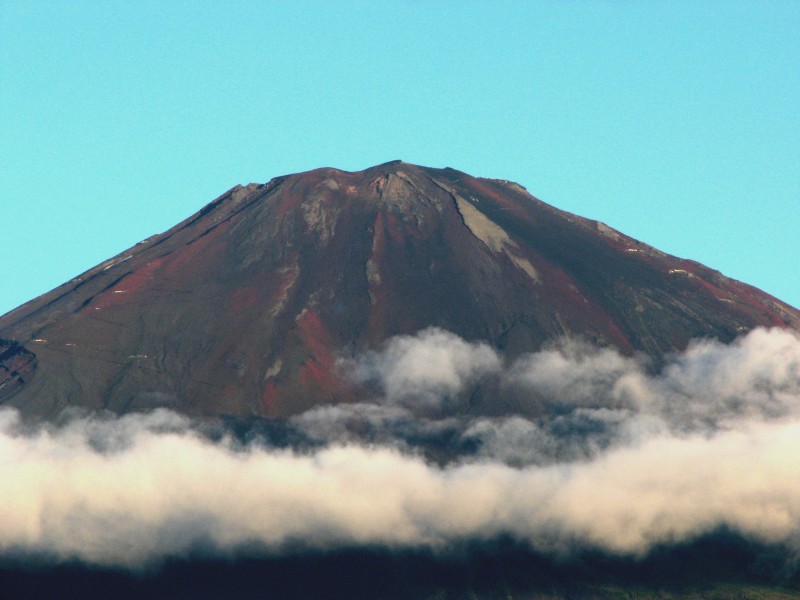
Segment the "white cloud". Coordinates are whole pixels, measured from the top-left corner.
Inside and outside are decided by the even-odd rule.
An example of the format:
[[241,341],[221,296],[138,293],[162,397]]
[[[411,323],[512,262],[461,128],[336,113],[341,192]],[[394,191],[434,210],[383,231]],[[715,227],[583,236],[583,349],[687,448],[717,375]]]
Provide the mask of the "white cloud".
[[612,392],[615,384],[624,374],[643,371],[641,361],[620,355],[616,350],[608,348],[598,348],[581,341],[566,339],[556,348],[522,356],[505,372],[505,379],[508,384],[526,388],[546,400],[568,406],[607,406],[618,403]]
[[391,339],[382,352],[371,352],[359,357],[347,365],[356,379],[362,381],[377,380],[385,395],[386,400],[422,409],[438,409],[452,400],[469,385],[482,376],[500,370],[501,360],[495,351],[483,342],[470,343],[451,333],[437,328],[428,328],[413,336],[397,336]]
[[[94,563],[134,567],[185,553],[200,544],[226,554],[254,542],[275,553],[291,544],[324,549],[349,545],[446,549],[450,543],[507,534],[543,552],[568,552],[577,547],[592,547],[614,553],[641,554],[658,544],[687,541],[723,526],[754,540],[792,546],[800,536],[800,339],[784,331],[757,331],[730,346],[701,341],[673,360],[660,374],[648,375],[638,363],[605,350],[569,349],[527,357],[504,371],[506,377],[552,401],[565,400],[555,413],[536,419],[520,416],[415,416],[414,409],[396,405],[359,405],[316,409],[291,422],[319,442],[333,442],[332,446],[296,452],[203,437],[189,420],[166,411],[117,418],[77,417],[59,426],[24,428],[12,410],[0,410],[0,553],[35,552]],[[387,395],[407,401],[411,391],[391,387],[407,380],[424,395],[461,393],[482,374],[496,374],[502,368],[496,355],[441,331],[428,332],[415,341],[407,338],[388,344],[386,354],[370,356],[377,377],[388,376]],[[476,451],[442,467],[425,462],[408,439],[444,429],[462,442],[478,444]],[[368,445],[355,443],[353,419],[377,432]],[[421,383],[413,384],[414,365],[420,365]]]
[[800,478],[796,458],[800,450],[800,422],[760,424],[748,430],[684,438],[662,436],[633,447],[611,451],[592,461],[517,469],[498,463],[474,463],[439,469],[418,458],[387,449],[339,446],[304,455],[253,448],[243,452],[209,442],[190,432],[134,432],[128,448],[103,454],[72,434],[14,436],[5,431],[0,438],[3,477],[0,481],[0,548],[47,552],[97,563],[133,566],[188,551],[195,543],[206,541],[224,553],[254,540],[275,551],[291,540],[319,548],[351,544],[440,547],[463,538],[485,539],[505,532],[543,551],[560,551],[582,544],[616,552],[641,553],[657,543],[682,541],[724,525],[758,540],[784,543],[800,531]]

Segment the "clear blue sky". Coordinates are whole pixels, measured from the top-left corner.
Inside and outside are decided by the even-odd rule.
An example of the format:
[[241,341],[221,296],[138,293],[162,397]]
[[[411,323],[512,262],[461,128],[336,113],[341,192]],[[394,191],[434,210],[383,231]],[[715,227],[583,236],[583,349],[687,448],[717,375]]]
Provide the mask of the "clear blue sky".
[[170,227],[237,183],[264,182],[275,176],[328,165],[354,171],[397,158],[431,167],[451,166],[475,175],[515,180],[554,206],[602,221],[667,252],[695,259],[800,307],[800,2],[626,2],[511,2],[377,1],[351,2],[71,1],[1,0],[0,13],[0,213],[3,234],[0,314],[50,289],[142,239]]

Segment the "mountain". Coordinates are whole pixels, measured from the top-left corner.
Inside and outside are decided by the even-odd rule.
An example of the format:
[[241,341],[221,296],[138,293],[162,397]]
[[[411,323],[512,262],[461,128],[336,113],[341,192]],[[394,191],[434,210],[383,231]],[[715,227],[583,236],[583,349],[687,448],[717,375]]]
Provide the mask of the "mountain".
[[0,318],[0,515],[0,588],[14,596],[43,597],[376,598],[797,598],[800,518],[796,460],[800,432],[800,310],[695,262],[668,255],[603,225],[551,207],[513,183],[395,162],[352,173],[326,168],[234,188],[176,227],[143,242]]
[[387,338],[436,326],[470,341],[484,340],[510,358],[539,349],[551,340],[573,336],[629,354],[647,354],[654,365],[698,336],[728,341],[759,326],[800,329],[800,311],[764,293],[695,262],[673,257],[602,224],[550,207],[513,182],[475,177],[453,169],[433,169],[395,161],[357,172],[324,168],[231,189],[184,222],[139,244],[0,318],[0,402],[29,415],[51,417],[70,405],[123,413],[162,405],[195,416],[227,414],[275,417],[292,416],[318,404],[354,401],[367,392],[340,376],[336,360],[379,347]]

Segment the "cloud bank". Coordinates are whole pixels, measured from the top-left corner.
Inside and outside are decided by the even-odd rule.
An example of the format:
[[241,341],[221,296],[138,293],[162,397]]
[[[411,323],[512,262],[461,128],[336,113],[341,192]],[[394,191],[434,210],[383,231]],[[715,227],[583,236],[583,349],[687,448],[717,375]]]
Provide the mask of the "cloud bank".
[[369,352],[344,364],[356,380],[378,382],[384,392],[384,401],[420,410],[444,408],[468,387],[483,376],[500,370],[502,362],[498,354],[484,342],[470,343],[451,333],[437,328],[428,328],[413,336],[397,336],[389,340],[382,352]]
[[[564,555],[584,548],[639,557],[658,545],[684,542],[723,527],[755,541],[800,550],[800,338],[783,330],[757,330],[728,346],[698,340],[656,374],[648,374],[642,362],[571,340],[508,364],[491,349],[434,329],[391,341],[384,350],[348,362],[353,378],[370,379],[378,393],[371,403],[317,408],[286,423],[304,443],[278,449],[265,437],[209,436],[190,420],[167,411],[119,417],[86,416],[30,430],[11,409],[0,412],[0,554],[30,553],[97,564],[136,568],[201,548],[232,555],[246,546],[277,554],[293,548],[324,549],[358,546],[429,549],[441,553],[466,540],[490,540],[504,534],[545,553]],[[477,388],[490,389],[498,400],[514,397],[515,414],[491,415],[472,402]]]

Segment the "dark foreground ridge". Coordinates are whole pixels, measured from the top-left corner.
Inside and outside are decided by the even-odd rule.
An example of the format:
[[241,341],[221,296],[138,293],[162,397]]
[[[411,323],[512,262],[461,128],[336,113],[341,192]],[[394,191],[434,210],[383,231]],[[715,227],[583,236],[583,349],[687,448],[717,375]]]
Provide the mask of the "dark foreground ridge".
[[455,170],[425,168],[396,161],[353,173],[326,168],[234,188],[179,225],[147,240],[0,318],[0,403],[20,409],[24,415],[52,417],[71,405],[123,413],[164,406],[195,416],[236,415],[283,417],[297,414],[314,405],[356,401],[366,392],[344,381],[336,369],[337,360],[378,346],[388,338],[436,325],[469,340],[484,340],[510,358],[539,349],[549,340],[571,335],[630,354],[643,352],[657,362],[667,353],[685,348],[691,338],[710,337],[726,342],[758,326],[800,329],[800,312],[770,296],[697,263],[670,256],[599,223],[566,213],[537,200],[516,183],[474,177]]
[[653,552],[648,558],[637,561],[591,553],[558,561],[534,553],[507,541],[470,545],[441,557],[423,552],[393,552],[382,549],[361,548],[324,553],[297,553],[287,556],[229,559],[197,557],[169,562],[158,569],[140,573],[87,567],[78,563],[41,566],[31,563],[0,563],[0,588],[16,597],[79,599],[109,598],[126,599],[224,599],[233,597],[243,600],[269,598],[288,600],[466,600],[474,598],[528,600],[615,600],[621,598],[672,600],[691,598],[710,600],[787,600],[800,595],[800,580],[783,576],[781,560],[770,560],[768,550],[756,547],[738,537],[721,532],[686,545]]

